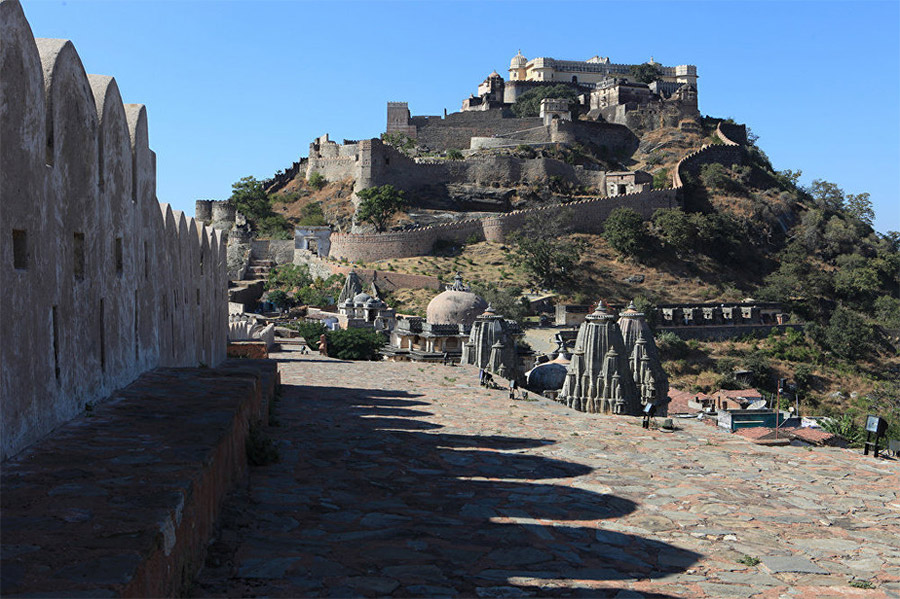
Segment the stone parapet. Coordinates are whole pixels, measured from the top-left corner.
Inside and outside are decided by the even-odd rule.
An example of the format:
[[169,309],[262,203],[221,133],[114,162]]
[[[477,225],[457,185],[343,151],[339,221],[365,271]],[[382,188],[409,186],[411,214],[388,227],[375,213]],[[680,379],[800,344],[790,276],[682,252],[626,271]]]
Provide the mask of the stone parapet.
[[[0,285],[0,315],[0,364],[0,458],[8,458],[83,411],[85,406],[132,382],[140,373],[158,366],[216,365],[225,357],[226,299],[226,252],[223,233],[159,203],[156,197],[156,157],[149,145],[147,109],[141,104],[123,104],[115,78],[87,74],[73,44],[66,40],[35,39],[19,3],[13,0],[0,1],[0,105],[4,114],[0,122]],[[212,202],[207,213],[214,222],[222,206]]]
[[242,359],[225,361],[219,368],[183,369],[160,368],[147,373],[96,408],[56,430],[54,434],[3,464],[0,519],[4,545],[3,574],[0,592],[4,596],[122,596],[169,597],[186,595],[205,558],[208,544],[225,496],[246,473],[248,461],[246,443],[251,426],[265,426],[269,407],[279,380],[275,362]]

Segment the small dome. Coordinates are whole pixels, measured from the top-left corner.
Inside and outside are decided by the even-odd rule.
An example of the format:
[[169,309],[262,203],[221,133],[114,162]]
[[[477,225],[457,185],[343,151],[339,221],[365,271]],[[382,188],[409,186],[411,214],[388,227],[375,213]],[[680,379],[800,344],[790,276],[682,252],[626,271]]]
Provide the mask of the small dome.
[[373,298],[367,293],[362,292],[353,297],[353,305],[364,305],[368,301]]
[[559,355],[556,359],[539,365],[526,373],[526,387],[536,392],[551,391],[557,391],[561,389],[565,381],[568,368],[570,361]]
[[497,79],[502,78],[496,70],[495,70],[491,72],[491,73],[488,77],[488,79]]
[[449,289],[439,294],[431,300],[426,311],[426,319],[429,324],[438,324],[471,325],[479,315],[487,309],[488,303],[481,297],[471,292]]
[[527,59],[521,54],[521,50],[519,50],[517,54],[511,59],[510,66],[511,69],[515,69],[522,68],[526,67],[527,63]]

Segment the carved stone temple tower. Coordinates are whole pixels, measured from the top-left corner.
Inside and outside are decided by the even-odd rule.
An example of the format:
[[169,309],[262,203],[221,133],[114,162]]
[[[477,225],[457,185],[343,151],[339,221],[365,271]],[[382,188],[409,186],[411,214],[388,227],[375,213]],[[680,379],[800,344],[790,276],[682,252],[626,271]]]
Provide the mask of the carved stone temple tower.
[[469,339],[463,346],[461,362],[465,364],[472,364],[504,378],[524,383],[524,374],[521,369],[516,340],[522,334],[516,321],[507,320],[495,313],[489,305],[487,310],[476,318],[471,330]]
[[579,331],[575,343],[576,347],[558,401],[576,410],[594,413],[636,415],[641,411],[641,399],[629,365],[628,356],[623,337],[615,318],[602,300],[596,310],[586,318]]
[[626,351],[629,358],[629,366],[643,406],[649,403],[657,405],[656,416],[666,416],[669,400],[668,394],[669,388],[667,376],[664,371],[652,333],[643,313],[639,312],[632,301],[620,315],[618,322],[623,338]]

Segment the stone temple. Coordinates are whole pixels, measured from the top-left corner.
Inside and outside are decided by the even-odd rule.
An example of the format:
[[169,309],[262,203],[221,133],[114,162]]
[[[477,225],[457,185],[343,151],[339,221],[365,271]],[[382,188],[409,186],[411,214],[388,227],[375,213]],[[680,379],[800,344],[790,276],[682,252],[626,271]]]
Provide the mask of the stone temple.
[[618,321],[602,299],[593,313],[589,315],[579,329],[573,354],[558,401],[580,411],[605,414],[638,415],[646,404],[656,405],[656,415],[667,415],[668,382],[660,363],[652,336],[645,333],[646,321],[631,303]]
[[426,309],[426,318],[407,316],[398,316],[395,326],[391,332],[390,344],[380,352],[389,360],[438,361],[450,360],[458,362],[463,350],[463,342],[469,338],[469,333],[477,316],[488,307],[487,302],[468,288],[462,281],[462,276],[458,273],[454,279],[454,283],[432,299]]

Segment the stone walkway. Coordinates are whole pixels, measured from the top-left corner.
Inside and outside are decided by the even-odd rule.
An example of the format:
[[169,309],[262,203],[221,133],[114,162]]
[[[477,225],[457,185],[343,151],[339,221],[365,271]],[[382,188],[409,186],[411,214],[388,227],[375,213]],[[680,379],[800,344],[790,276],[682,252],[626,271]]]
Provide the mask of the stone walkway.
[[252,469],[249,488],[231,496],[224,512],[223,527],[193,592],[197,596],[351,597],[356,596],[501,597],[540,596],[643,597],[900,597],[900,463],[864,456],[852,450],[763,447],[695,421],[678,421],[684,428],[672,434],[641,430],[638,419],[585,415],[548,401],[509,401],[505,392],[479,389],[475,369],[412,363],[353,363],[289,352],[279,354],[284,392],[276,411],[281,425],[270,430],[281,451],[281,463]]

